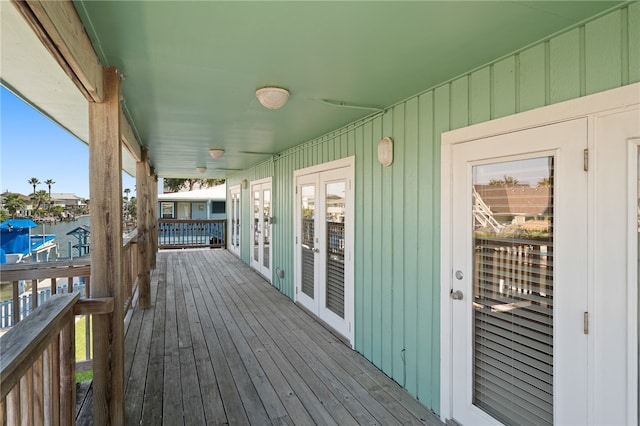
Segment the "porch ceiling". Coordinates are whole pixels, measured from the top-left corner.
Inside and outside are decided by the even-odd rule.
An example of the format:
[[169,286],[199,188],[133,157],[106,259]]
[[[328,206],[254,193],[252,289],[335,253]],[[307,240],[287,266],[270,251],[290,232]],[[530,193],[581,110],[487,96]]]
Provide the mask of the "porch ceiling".
[[[621,2],[603,1],[538,1],[402,2],[354,1],[257,2],[101,1],[79,0],[74,4],[104,66],[117,66],[125,76],[122,86],[125,112],[143,144],[148,147],[151,162],[160,177],[203,177],[195,171],[196,165],[207,164],[206,177],[224,176],[235,170],[245,169],[269,156],[371,114],[373,109],[343,107],[321,102],[326,100],[370,108],[383,108],[545,37],[614,6]],[[255,90],[268,84],[289,89],[292,96],[281,110],[266,110],[255,99]],[[215,161],[206,152],[212,147],[225,149],[226,155]]]

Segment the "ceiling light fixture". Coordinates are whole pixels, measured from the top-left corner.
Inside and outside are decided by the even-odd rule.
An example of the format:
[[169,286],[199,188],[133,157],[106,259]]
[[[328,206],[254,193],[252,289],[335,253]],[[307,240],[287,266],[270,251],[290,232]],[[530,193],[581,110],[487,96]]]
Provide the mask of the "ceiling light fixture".
[[269,109],[276,109],[280,108],[287,102],[289,95],[289,91],[285,89],[274,87],[264,87],[256,91],[256,96],[261,104],[265,107]]
[[204,173],[207,169],[207,167],[205,166],[196,166],[196,171],[199,173]]
[[223,149],[213,148],[209,150],[209,153],[212,158],[217,159],[223,156],[225,152],[225,150]]

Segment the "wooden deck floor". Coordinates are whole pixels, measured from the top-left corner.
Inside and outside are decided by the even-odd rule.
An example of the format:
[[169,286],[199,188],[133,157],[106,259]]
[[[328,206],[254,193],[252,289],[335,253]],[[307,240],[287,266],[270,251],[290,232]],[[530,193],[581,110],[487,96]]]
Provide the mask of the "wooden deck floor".
[[431,424],[441,424],[434,415],[360,355],[349,348],[310,316],[271,286],[233,255],[223,249],[222,250],[160,252],[152,280],[152,309],[134,311],[126,333],[126,421],[127,425],[280,424]]

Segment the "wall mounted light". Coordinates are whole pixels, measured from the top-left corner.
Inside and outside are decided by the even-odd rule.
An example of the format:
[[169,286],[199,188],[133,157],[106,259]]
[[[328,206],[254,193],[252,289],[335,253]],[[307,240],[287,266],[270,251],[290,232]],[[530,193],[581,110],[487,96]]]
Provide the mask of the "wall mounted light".
[[199,173],[204,173],[207,169],[207,167],[203,165],[201,166],[196,166],[196,171]]
[[378,160],[383,166],[387,167],[391,165],[393,161],[393,139],[390,137],[384,137],[378,144]]
[[223,156],[225,152],[224,149],[213,148],[209,150],[209,153],[212,158],[217,159]]
[[241,187],[246,190],[248,187],[248,183],[247,179],[243,179],[241,182]]
[[260,103],[265,107],[269,109],[276,109],[280,108],[287,102],[289,95],[289,91],[285,89],[274,87],[264,87],[256,91],[256,96]]

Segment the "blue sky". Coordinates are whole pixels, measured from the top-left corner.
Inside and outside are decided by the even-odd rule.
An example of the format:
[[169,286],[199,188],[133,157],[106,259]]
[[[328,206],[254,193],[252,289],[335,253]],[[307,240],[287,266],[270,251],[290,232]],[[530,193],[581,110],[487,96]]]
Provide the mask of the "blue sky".
[[[84,198],[89,198],[89,150],[87,145],[14,95],[4,87],[0,87],[0,192],[10,191],[28,195],[34,191],[28,180],[34,176],[42,182],[36,189],[49,190],[43,182],[51,178],[55,183],[52,187],[53,193],[73,193]],[[130,196],[135,195],[135,179],[123,172],[123,189],[128,188],[132,190]]]

